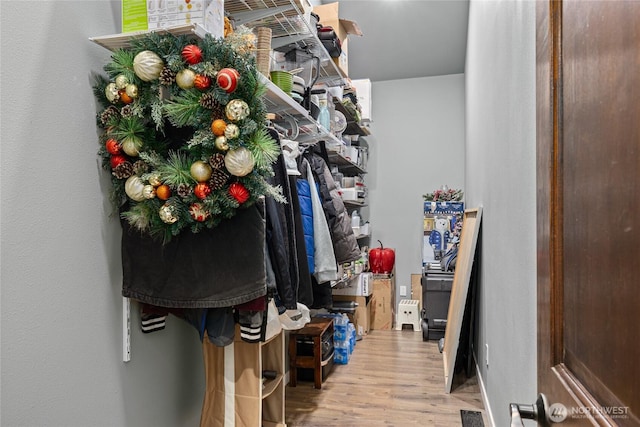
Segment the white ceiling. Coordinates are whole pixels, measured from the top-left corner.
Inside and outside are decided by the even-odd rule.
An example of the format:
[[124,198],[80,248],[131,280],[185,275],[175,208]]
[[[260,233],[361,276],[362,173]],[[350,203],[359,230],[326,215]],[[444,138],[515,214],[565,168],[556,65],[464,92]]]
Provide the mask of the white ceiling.
[[[363,37],[349,36],[349,76],[353,79],[368,78],[374,81],[390,80],[464,73],[466,50],[469,0],[339,0],[339,13],[341,18],[357,21],[363,33]],[[323,0],[324,4],[333,0]]]

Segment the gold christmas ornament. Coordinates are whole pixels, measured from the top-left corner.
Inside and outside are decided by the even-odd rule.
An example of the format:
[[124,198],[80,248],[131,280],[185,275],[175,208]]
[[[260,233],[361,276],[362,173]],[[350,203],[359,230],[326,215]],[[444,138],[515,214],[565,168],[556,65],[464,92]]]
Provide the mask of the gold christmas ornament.
[[110,102],[114,103],[118,101],[120,97],[118,89],[115,83],[110,83],[106,86],[105,90],[105,94],[107,98]]
[[194,87],[194,82],[196,77],[196,73],[192,70],[188,69],[182,69],[177,73],[176,78],[176,84],[181,88],[186,90]]
[[155,188],[151,185],[145,185],[142,192],[145,199],[151,199],[155,198],[156,194]]
[[204,161],[198,160],[193,163],[190,168],[190,174],[195,180],[199,182],[203,182],[208,181],[211,177],[212,173],[212,169],[210,165]]
[[137,137],[131,136],[125,138],[122,142],[122,149],[126,154],[130,156],[135,157],[139,155],[139,151],[143,144],[142,141]]
[[117,89],[123,89],[129,84],[129,80],[128,79],[125,75],[121,74],[119,74],[115,79],[115,84]]
[[218,150],[222,151],[226,151],[229,149],[229,145],[225,136],[220,136],[215,139],[215,146]]
[[241,147],[236,149],[228,151],[225,157],[225,167],[232,175],[240,177],[245,176],[251,172],[255,164],[255,160],[251,152],[247,148]]
[[228,139],[233,139],[238,137],[240,132],[240,130],[238,126],[232,123],[227,125],[224,131],[224,136]]
[[144,50],[137,54],[134,58],[133,66],[135,74],[142,80],[148,82],[157,79],[160,75],[164,66],[163,60],[155,53],[148,50]]
[[134,99],[138,97],[138,89],[137,85],[133,84],[127,84],[125,87],[125,92],[129,97],[134,98]]
[[165,203],[159,210],[159,216],[162,221],[168,224],[172,224],[178,221],[178,217],[177,216],[175,207],[169,203]]
[[149,184],[150,184],[155,187],[159,186],[161,184],[160,175],[157,173],[153,173],[149,176],[148,180]]
[[135,201],[141,201],[145,199],[144,193],[144,189],[145,185],[141,178],[136,175],[132,175],[134,176],[129,177],[125,183],[125,192],[129,198]]
[[249,116],[250,112],[248,105],[245,101],[238,99],[232,99],[227,105],[225,109],[225,113],[228,119],[235,122],[243,120]]

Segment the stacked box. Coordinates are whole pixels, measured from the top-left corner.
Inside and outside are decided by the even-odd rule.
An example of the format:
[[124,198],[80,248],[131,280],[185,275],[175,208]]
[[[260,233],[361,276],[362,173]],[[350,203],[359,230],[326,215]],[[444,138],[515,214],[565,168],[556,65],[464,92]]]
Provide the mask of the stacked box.
[[395,308],[395,278],[393,274],[388,275],[382,274],[377,274],[373,276],[371,315],[371,329],[390,330],[394,328]]
[[224,37],[224,0],[122,0],[122,33],[167,28],[184,25],[198,24],[214,37],[219,38]]
[[339,18],[339,2],[319,5],[314,6],[313,11],[319,16],[321,25],[332,27],[341,43],[342,49],[342,54],[337,58],[332,58],[337,67],[344,73],[344,76],[348,76],[348,35],[362,36],[362,32],[358,26],[357,22]]
[[354,301],[357,305],[354,314],[348,314],[350,321],[354,324],[357,336],[364,336],[369,333],[371,322],[371,304],[372,298],[363,296],[339,295],[333,294],[333,301]]

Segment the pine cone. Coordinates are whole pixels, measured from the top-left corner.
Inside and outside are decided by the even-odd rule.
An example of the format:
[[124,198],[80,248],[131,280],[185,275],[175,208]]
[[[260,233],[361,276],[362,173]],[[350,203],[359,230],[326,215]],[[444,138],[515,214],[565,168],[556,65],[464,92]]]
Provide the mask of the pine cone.
[[192,192],[193,191],[191,187],[187,184],[179,184],[177,188],[177,194],[183,199],[188,197]]
[[116,178],[121,179],[126,179],[132,176],[133,174],[134,167],[132,163],[128,161],[125,161],[117,166],[117,167],[113,169],[112,173]]
[[130,105],[126,105],[122,107],[120,113],[122,116],[123,117],[132,117],[133,115],[133,110],[131,106]]
[[211,190],[217,190],[223,187],[229,179],[229,175],[225,171],[221,169],[214,169],[211,177],[208,183]]
[[217,101],[212,93],[206,93],[201,96],[200,101],[200,105],[205,108],[212,110],[214,118],[220,118],[224,117],[224,107]]
[[139,176],[148,171],[149,170],[149,166],[142,160],[137,160],[133,165],[133,173]]
[[161,72],[159,77],[159,81],[162,85],[167,86],[169,86],[175,82],[176,74],[176,73],[169,68],[168,67],[164,67]]
[[114,106],[110,106],[104,110],[100,115],[100,121],[103,126],[106,127],[111,119],[119,116],[120,113],[119,113],[118,109]]
[[224,155],[220,153],[212,155],[209,159],[209,163],[211,167],[215,170],[216,169],[222,169],[224,166]]

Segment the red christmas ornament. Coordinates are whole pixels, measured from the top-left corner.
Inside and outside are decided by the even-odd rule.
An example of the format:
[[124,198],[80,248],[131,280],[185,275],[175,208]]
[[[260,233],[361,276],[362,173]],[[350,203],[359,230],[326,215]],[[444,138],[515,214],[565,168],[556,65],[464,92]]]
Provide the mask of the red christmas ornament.
[[216,77],[216,81],[219,86],[228,93],[232,93],[236,90],[238,82],[240,75],[236,69],[230,68],[223,68],[217,73]]
[[125,156],[120,154],[111,155],[110,164],[113,170],[114,169],[118,166],[123,163],[127,160]]
[[202,52],[200,48],[196,45],[191,44],[184,47],[181,53],[183,58],[188,64],[193,65],[200,63],[202,60]]
[[211,193],[211,189],[207,183],[199,183],[195,186],[194,190],[194,194],[200,199],[204,199]]
[[208,76],[197,74],[194,80],[194,87],[195,87],[200,90],[203,91],[207,89],[211,86],[211,80]]
[[205,209],[201,203],[194,203],[190,205],[189,210],[190,215],[195,221],[202,222],[206,220],[210,215],[210,213]]
[[245,202],[249,199],[250,195],[248,190],[242,183],[238,182],[233,182],[229,187],[229,194],[237,201],[241,204]]
[[121,147],[117,140],[111,138],[106,141],[105,145],[107,152],[113,155],[120,154],[121,152]]

